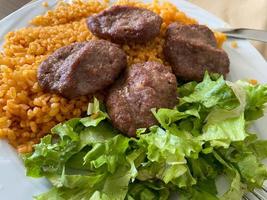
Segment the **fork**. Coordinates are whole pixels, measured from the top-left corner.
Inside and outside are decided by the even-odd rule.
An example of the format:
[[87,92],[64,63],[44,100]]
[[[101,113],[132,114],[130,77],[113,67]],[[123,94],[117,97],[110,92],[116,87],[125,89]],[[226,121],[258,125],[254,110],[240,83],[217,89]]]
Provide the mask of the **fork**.
[[244,195],[243,198],[245,200],[251,200],[255,199],[260,200],[266,200],[267,198],[267,190],[266,186],[264,186],[260,189],[256,189],[253,191]]
[[267,31],[263,30],[250,29],[246,28],[219,28],[214,30],[225,33],[228,37],[234,38],[245,39],[254,40],[263,42],[267,42]]

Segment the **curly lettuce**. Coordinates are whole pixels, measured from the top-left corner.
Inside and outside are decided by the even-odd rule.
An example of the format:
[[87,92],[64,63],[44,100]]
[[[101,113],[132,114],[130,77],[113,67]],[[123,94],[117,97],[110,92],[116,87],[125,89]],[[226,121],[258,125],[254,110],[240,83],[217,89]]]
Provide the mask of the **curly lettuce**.
[[[249,132],[249,124],[263,115],[267,99],[267,85],[253,85],[244,81],[234,83],[226,81],[222,77],[216,78],[206,74],[204,79],[201,83],[191,82],[178,86],[179,102],[174,109],[159,108],[151,110],[159,124],[146,129],[142,128],[137,130],[137,138],[129,138],[123,135],[112,126],[102,104],[96,98],[88,107],[87,117],[73,119],[57,125],[51,130],[51,134],[47,135],[36,145],[33,153],[24,156],[24,161],[27,171],[27,175],[33,177],[46,177],[52,184],[51,190],[35,198],[41,200],[49,199],[62,200],[132,200],[136,199],[145,200],[168,200],[173,192],[177,192],[181,200],[197,200],[201,199],[214,200],[240,200],[245,192],[261,186],[267,178],[267,171],[261,160],[267,157],[267,141],[257,139],[256,135]],[[229,186],[224,194],[219,194],[216,182],[221,175],[228,181]]]

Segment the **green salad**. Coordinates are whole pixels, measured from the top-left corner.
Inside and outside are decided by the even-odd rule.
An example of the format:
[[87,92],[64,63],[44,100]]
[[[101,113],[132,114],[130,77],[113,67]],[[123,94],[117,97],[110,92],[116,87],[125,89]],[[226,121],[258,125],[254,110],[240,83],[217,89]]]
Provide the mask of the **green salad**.
[[[182,84],[178,87],[179,102],[174,109],[151,109],[159,124],[146,129],[137,129],[137,138],[129,138],[119,133],[112,125],[102,103],[95,99],[88,107],[88,116],[83,118],[75,118],[57,125],[51,130],[51,134],[43,137],[40,143],[36,145],[33,153],[23,156],[28,176],[35,177],[46,177],[52,184],[51,190],[35,198],[41,200],[168,200],[173,193],[177,193],[180,200],[216,200],[220,199],[235,200],[241,199],[245,192],[261,187],[267,176],[267,169],[261,162],[267,155],[267,140],[258,140],[256,134],[249,128],[253,121],[263,116],[265,105],[267,101],[267,85],[251,84],[245,81],[229,82],[218,76],[210,76],[206,73],[203,81],[199,83],[193,82]],[[217,180],[224,178],[229,183],[223,194],[218,194]]]

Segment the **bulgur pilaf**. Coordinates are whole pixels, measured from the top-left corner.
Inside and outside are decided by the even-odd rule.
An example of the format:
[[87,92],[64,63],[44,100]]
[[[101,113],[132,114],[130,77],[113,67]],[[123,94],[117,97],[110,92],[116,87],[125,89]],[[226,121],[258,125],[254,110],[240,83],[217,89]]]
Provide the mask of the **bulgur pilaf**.
[[[0,138],[4,138],[21,152],[28,152],[32,151],[32,145],[39,142],[39,139],[49,132],[51,128],[58,123],[75,117],[79,117],[87,109],[87,105],[90,97],[85,96],[70,100],[54,94],[43,92],[37,83],[36,72],[37,68],[40,63],[57,49],[75,42],[79,42],[93,39],[94,37],[86,27],[85,18],[101,11],[108,7],[109,1],[101,1],[90,0],[85,2],[78,0],[70,4],[60,2],[56,9],[48,11],[45,15],[35,17],[30,23],[35,26],[21,29],[7,34],[3,48],[3,52],[0,53]],[[123,45],[123,49],[127,53],[129,65],[148,60],[153,61],[164,62],[163,59],[162,47],[164,42],[163,36],[167,25],[175,21],[187,24],[193,24],[198,22],[188,17],[171,3],[154,1],[151,3],[143,3],[124,0],[120,0],[115,4],[126,5],[132,5],[149,9],[158,14],[163,18],[163,23],[160,36],[144,45]],[[226,38],[223,34],[215,33],[218,43],[220,47]]]

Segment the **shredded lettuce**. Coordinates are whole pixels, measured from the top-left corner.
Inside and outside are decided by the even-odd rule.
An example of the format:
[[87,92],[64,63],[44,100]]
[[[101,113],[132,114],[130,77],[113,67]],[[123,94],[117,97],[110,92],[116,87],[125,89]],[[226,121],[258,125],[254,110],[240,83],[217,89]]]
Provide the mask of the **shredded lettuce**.
[[[35,152],[23,156],[28,176],[35,177],[46,177],[52,184],[51,190],[35,198],[39,200],[135,200],[168,200],[173,192],[178,192],[179,199],[186,200],[197,200],[201,199],[214,200],[234,200],[241,199],[244,192],[262,186],[263,181],[267,179],[267,170],[261,161],[267,157],[267,141],[257,139],[257,135],[249,133],[249,124],[263,115],[267,98],[267,85],[253,85],[245,81],[239,81],[235,83],[226,81],[221,77],[210,76],[206,73],[204,80],[200,83],[192,82],[184,84],[178,87],[180,101],[174,109],[159,108],[150,110],[157,120],[158,124],[147,129],[141,128],[137,130],[137,138],[129,138],[123,135],[113,127],[105,110],[103,104],[96,99],[88,106],[87,117],[73,119],[57,125],[52,129],[50,134],[42,138],[39,144],[35,145]],[[216,181],[219,176],[224,176],[229,182],[229,189],[223,194],[219,196]]]

